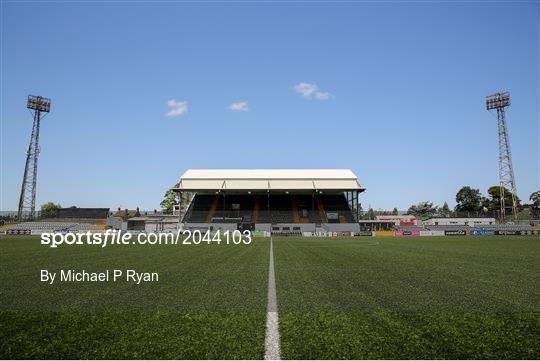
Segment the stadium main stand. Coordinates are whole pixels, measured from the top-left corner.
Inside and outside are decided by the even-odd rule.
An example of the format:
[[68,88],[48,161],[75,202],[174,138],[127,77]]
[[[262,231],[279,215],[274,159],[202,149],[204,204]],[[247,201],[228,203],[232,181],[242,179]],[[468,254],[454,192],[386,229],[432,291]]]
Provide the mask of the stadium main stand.
[[269,224],[281,224],[280,232],[296,234],[306,229],[315,230],[315,227],[324,224],[331,229],[354,232],[358,230],[358,194],[365,190],[359,184],[355,175],[349,170],[338,169],[334,170],[325,169],[311,170],[265,170],[261,169],[247,170],[188,170],[181,178],[174,190],[178,192],[190,192],[195,193],[181,222],[187,229],[197,224],[229,225],[252,229],[271,230]]

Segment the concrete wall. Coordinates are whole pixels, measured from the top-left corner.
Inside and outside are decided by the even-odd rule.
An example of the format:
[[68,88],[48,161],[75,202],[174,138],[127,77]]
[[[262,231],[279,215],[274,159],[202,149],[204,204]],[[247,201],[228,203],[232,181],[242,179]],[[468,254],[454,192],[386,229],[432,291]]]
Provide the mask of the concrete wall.
[[360,228],[359,224],[355,223],[329,223],[327,224],[323,224],[321,225],[323,229],[328,232],[352,232],[356,233],[360,232]]
[[123,223],[124,223],[121,218],[107,218],[107,225],[111,227],[113,229],[118,229],[116,230],[125,229],[123,230],[127,229],[127,223],[123,229],[122,227]]
[[255,225],[255,230],[260,231],[265,231],[270,232],[272,227],[279,227],[280,231],[284,227],[289,227],[289,231],[293,231],[293,227],[299,227],[301,232],[315,232],[316,226],[315,228],[315,224],[311,223],[305,224],[297,224],[281,223],[270,225],[272,224],[266,223],[258,223],[256,224]]
[[445,235],[444,231],[440,230],[421,230],[420,232],[420,236],[443,236]]
[[179,229],[182,230],[187,230],[191,229],[193,230],[197,229],[202,231],[205,230],[211,229],[214,231],[220,230],[221,232],[229,230],[229,231],[233,231],[237,229],[237,225],[234,223],[210,223],[212,224],[206,223],[188,223],[184,224],[180,223],[179,225]]
[[176,232],[179,223],[176,221],[165,221],[161,222],[148,220],[147,221],[145,225],[145,232],[149,233],[150,232]]

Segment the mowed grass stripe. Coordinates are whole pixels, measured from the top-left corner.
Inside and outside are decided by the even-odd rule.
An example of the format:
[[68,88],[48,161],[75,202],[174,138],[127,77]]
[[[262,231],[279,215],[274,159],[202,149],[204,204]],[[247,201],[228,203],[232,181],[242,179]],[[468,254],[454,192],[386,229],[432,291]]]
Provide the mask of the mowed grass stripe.
[[[264,348],[268,259],[268,241],[256,240],[250,246],[187,246],[147,247],[135,246],[99,248],[95,247],[70,247],[51,249],[41,246],[35,237],[1,237],[2,257],[2,272],[0,279],[2,285],[0,321],[0,358],[91,358],[109,359],[113,358],[260,359],[264,357]],[[142,271],[156,271],[160,273],[160,284],[99,284],[79,283],[44,285],[39,282],[39,270],[43,267],[50,269],[85,269],[91,271],[116,268],[130,268]]]
[[496,314],[482,313],[406,313],[381,311],[379,312],[296,312],[280,313],[281,347],[283,359],[522,359],[538,359],[540,352],[540,343],[537,336],[540,331],[539,313],[500,313]]
[[88,313],[66,312],[0,312],[0,358],[5,359],[262,359],[264,352],[264,334],[265,314],[250,312],[220,313],[212,312],[110,312]]
[[[540,290],[535,286],[539,283],[540,237],[486,238],[427,237],[414,239],[384,239],[376,246],[364,244],[362,238],[350,239],[275,239],[274,243],[280,311],[324,310],[333,311],[345,310],[362,311],[391,310],[402,311],[442,311],[446,310],[479,311],[538,311],[540,301]],[[499,250],[495,257],[494,248]],[[479,246],[481,242],[486,252]]]
[[535,335],[540,331],[539,298],[537,289],[540,259],[540,237],[497,237],[487,238],[443,237],[408,239],[381,239],[377,247],[361,238],[351,239],[274,239],[274,246],[279,307],[282,357],[287,359],[398,358],[536,358],[540,355],[540,343]]
[[[268,242],[259,239],[249,246],[218,245],[182,246],[122,246],[102,248],[86,246],[51,249],[40,245],[37,237],[27,238],[16,237],[0,238],[2,249],[2,266],[4,270],[0,276],[4,291],[0,296],[3,310],[40,310],[60,311],[64,310],[87,311],[115,310],[124,311],[144,310],[177,311],[265,311],[268,258]],[[54,270],[71,269],[93,271],[102,271],[108,269],[134,269],[138,271],[159,272],[160,283],[140,284],[122,282],[96,283],[57,283],[48,285],[39,281],[40,269]],[[26,254],[41,254],[40,258],[31,256],[27,258]]]

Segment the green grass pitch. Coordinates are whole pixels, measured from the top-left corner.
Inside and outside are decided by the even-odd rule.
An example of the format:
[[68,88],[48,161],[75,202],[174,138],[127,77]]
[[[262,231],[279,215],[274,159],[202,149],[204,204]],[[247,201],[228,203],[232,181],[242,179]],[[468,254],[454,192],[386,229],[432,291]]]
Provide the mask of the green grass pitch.
[[283,357],[297,359],[400,359],[404,358],[419,359],[500,359],[537,359],[540,355],[540,237],[448,237],[397,238],[317,239],[282,239],[274,241],[277,292]]
[[[38,237],[0,237],[2,271],[0,277],[2,288],[0,296],[0,358],[32,359],[36,358],[57,359],[154,359],[158,358],[175,359],[258,359],[264,357],[268,260],[269,250],[267,242],[259,241],[247,246],[206,245],[194,246],[117,246],[103,248],[88,246],[61,247],[53,249],[40,245]],[[40,269],[58,270],[63,268],[80,270],[131,269],[160,273],[159,283],[137,285],[125,283],[77,283],[45,285],[38,281]]]
[[[455,237],[322,239],[316,238],[273,238],[282,358],[358,359],[391,358],[540,358],[540,237]],[[102,248],[85,246],[50,249],[40,245],[37,237],[0,236],[1,285],[0,302],[0,358],[122,358],[263,359],[267,293],[269,241],[257,238],[250,246],[122,246]],[[39,282],[39,271],[43,269],[83,269],[129,268],[160,273],[160,284],[62,284],[47,286]]]

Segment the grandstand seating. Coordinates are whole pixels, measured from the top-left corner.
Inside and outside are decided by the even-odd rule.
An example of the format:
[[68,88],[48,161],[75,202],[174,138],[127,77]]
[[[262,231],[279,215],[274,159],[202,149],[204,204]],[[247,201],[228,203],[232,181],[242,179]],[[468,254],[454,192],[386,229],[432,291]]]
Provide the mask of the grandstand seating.
[[71,232],[75,232],[91,230],[98,230],[99,228],[94,225],[86,223],[66,222],[53,222],[45,221],[43,222],[35,221],[33,222],[26,222],[15,224],[9,227],[9,230],[15,231],[20,230],[38,231],[47,232],[62,231]]
[[[344,221],[339,223],[355,223],[355,221],[346,199],[342,193],[337,195],[326,195],[322,198],[324,209],[326,213],[332,212],[338,213],[337,221],[339,222],[340,217],[343,217]],[[333,221],[327,220],[331,223]]]
[[323,223],[328,223],[328,221],[324,208],[323,200],[319,198],[318,197],[316,201],[318,212],[319,218],[322,224]]
[[258,223],[260,206],[260,198],[261,197],[257,196],[255,198],[255,203],[253,211],[252,222],[254,223]]
[[197,194],[194,197],[186,214],[184,218],[186,222],[195,223],[205,223],[209,212],[216,197],[216,195]]
[[217,208],[219,204],[219,197],[217,196],[215,196],[212,202],[212,205],[210,209],[206,218],[206,222],[204,223],[210,223],[214,217],[214,215],[216,212]]
[[[290,195],[286,194],[271,194],[270,199],[270,209],[267,208],[268,200],[266,195],[229,194],[225,196],[213,194],[196,194],[193,199],[183,219],[183,223],[314,223],[318,224],[332,222],[355,223],[353,215],[343,194],[318,195],[314,198],[311,194]],[[330,221],[326,216],[327,212],[337,213],[338,217]]]

